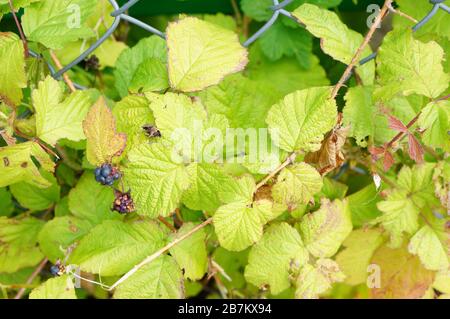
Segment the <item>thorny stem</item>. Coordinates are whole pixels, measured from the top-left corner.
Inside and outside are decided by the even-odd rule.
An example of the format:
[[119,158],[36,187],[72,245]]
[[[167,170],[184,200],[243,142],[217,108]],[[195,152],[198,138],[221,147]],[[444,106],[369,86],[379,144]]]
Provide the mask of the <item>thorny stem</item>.
[[[68,73],[65,73],[62,75],[64,80],[68,86],[72,93],[76,91],[76,89],[73,83],[67,74]],[[54,52],[50,50],[50,55],[53,61],[59,70],[62,69],[63,69],[63,67],[61,63],[57,57],[54,53]]]
[[332,99],[336,98],[339,91],[345,83],[352,73],[354,68],[357,64],[364,49],[368,45],[374,34],[377,28],[380,24],[382,20],[386,15],[393,0],[386,0],[380,12],[368,32],[364,39],[363,43],[360,45],[348,66],[338,82],[335,86],[332,92],[331,97]]
[[134,274],[140,269],[144,266],[150,263],[159,257],[170,249],[175,246],[201,229],[205,228],[208,225],[212,223],[212,218],[208,218],[207,220],[195,227],[190,231],[176,239],[145,259],[134,267],[124,275],[109,288],[109,291],[111,291]]
[[14,128],[14,132],[16,135],[29,141],[37,143],[42,148],[49,154],[50,154],[59,160],[60,158],[60,156],[55,152],[44,144],[39,138],[35,137],[30,137],[24,134],[19,130],[16,128]]
[[18,19],[13,5],[12,0],[8,0],[9,6],[14,19],[18,29],[21,39],[23,43],[24,49],[24,54],[25,58],[28,58],[29,56],[29,52],[28,43],[27,41],[21,25]]
[[[26,285],[30,285],[36,277],[40,273],[47,263],[48,262],[48,258],[44,258],[38,266],[26,281]],[[15,299],[21,299],[26,290],[24,287],[20,289],[14,298]]]

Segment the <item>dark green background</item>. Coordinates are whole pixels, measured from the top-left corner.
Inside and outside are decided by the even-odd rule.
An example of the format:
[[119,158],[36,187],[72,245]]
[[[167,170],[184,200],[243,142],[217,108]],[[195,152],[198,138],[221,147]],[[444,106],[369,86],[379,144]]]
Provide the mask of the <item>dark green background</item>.
[[[150,16],[163,14],[186,13],[215,13],[220,12],[227,13],[231,13],[232,9],[230,0],[141,0],[131,9],[131,14],[135,16]],[[383,0],[359,0],[357,5],[354,4],[353,0],[343,0],[338,10],[347,11],[365,11],[366,6],[373,3],[383,4]],[[127,2],[126,0],[119,1],[119,3],[123,4]]]

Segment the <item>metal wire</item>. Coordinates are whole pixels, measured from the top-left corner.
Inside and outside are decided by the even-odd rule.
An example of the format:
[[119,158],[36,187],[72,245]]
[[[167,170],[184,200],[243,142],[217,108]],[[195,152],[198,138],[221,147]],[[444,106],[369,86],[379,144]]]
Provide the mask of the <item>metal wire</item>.
[[[60,70],[56,71],[52,64],[47,61],[45,61],[52,76],[56,79],[61,80],[62,75],[83,61],[109,38],[116,30],[122,20],[129,22],[153,34],[165,39],[165,34],[159,30],[135,18],[125,14],[128,10],[141,0],[131,0],[121,7],[119,5],[116,0],[108,0],[114,10],[110,15],[115,18],[112,24],[103,35],[86,50],[70,63]],[[258,39],[276,23],[280,15],[285,16],[295,21],[301,26],[306,26],[288,11],[284,8],[293,2],[293,0],[285,0],[281,2],[278,0],[273,0],[273,4],[269,9],[273,11],[271,18],[257,31],[247,40],[243,44],[244,47],[248,47]],[[429,13],[412,28],[413,32],[417,31],[433,18],[441,9],[445,12],[450,13],[450,8],[444,4],[444,0],[428,0],[433,6]],[[359,65],[363,65],[368,62],[376,58],[377,53],[375,52],[370,55],[360,60]],[[43,59],[42,56],[30,50],[30,55],[34,57]],[[74,82],[75,87],[82,90],[86,88]]]

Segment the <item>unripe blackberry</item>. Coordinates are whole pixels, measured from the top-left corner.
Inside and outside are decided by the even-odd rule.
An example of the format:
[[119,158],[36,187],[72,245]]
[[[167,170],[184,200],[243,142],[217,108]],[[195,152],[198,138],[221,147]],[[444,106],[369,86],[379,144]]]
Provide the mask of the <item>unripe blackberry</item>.
[[119,190],[114,190],[115,198],[113,205],[112,210],[124,214],[130,213],[135,211],[135,208],[133,200],[131,196],[131,192],[129,191],[125,193],[120,192]]

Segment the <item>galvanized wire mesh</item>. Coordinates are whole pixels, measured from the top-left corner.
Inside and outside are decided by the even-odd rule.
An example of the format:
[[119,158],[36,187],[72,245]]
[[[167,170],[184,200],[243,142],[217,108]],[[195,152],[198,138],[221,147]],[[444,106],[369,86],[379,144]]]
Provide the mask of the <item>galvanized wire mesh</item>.
[[[139,27],[153,34],[165,39],[165,34],[161,31],[125,13],[140,0],[131,0],[121,7],[118,4],[116,0],[108,0],[112,6],[114,10],[111,14],[115,21],[112,24],[102,36],[85,51],[70,63],[58,71],[55,69],[50,62],[46,61],[51,75],[56,79],[60,80],[62,75],[83,61],[108,39],[115,31],[118,28],[121,21],[126,21]],[[280,17],[280,15],[285,16],[297,22],[299,25],[304,26],[302,22],[295,18],[289,11],[285,10],[286,6],[293,2],[293,0],[285,0],[281,2],[278,0],[273,0],[273,4],[270,8],[273,12],[271,18],[255,33],[247,40],[243,44],[244,47],[248,47],[259,38],[268,30],[269,30]],[[428,0],[432,6],[429,13],[415,25],[411,28],[414,32],[418,30],[433,18],[440,9],[450,14],[450,8],[443,3],[446,0]],[[377,53],[375,52],[370,55],[360,60],[358,64],[362,65],[372,60],[376,57]],[[43,58],[38,54],[30,50],[30,55],[37,58]],[[80,85],[73,83],[79,89],[85,89]]]

